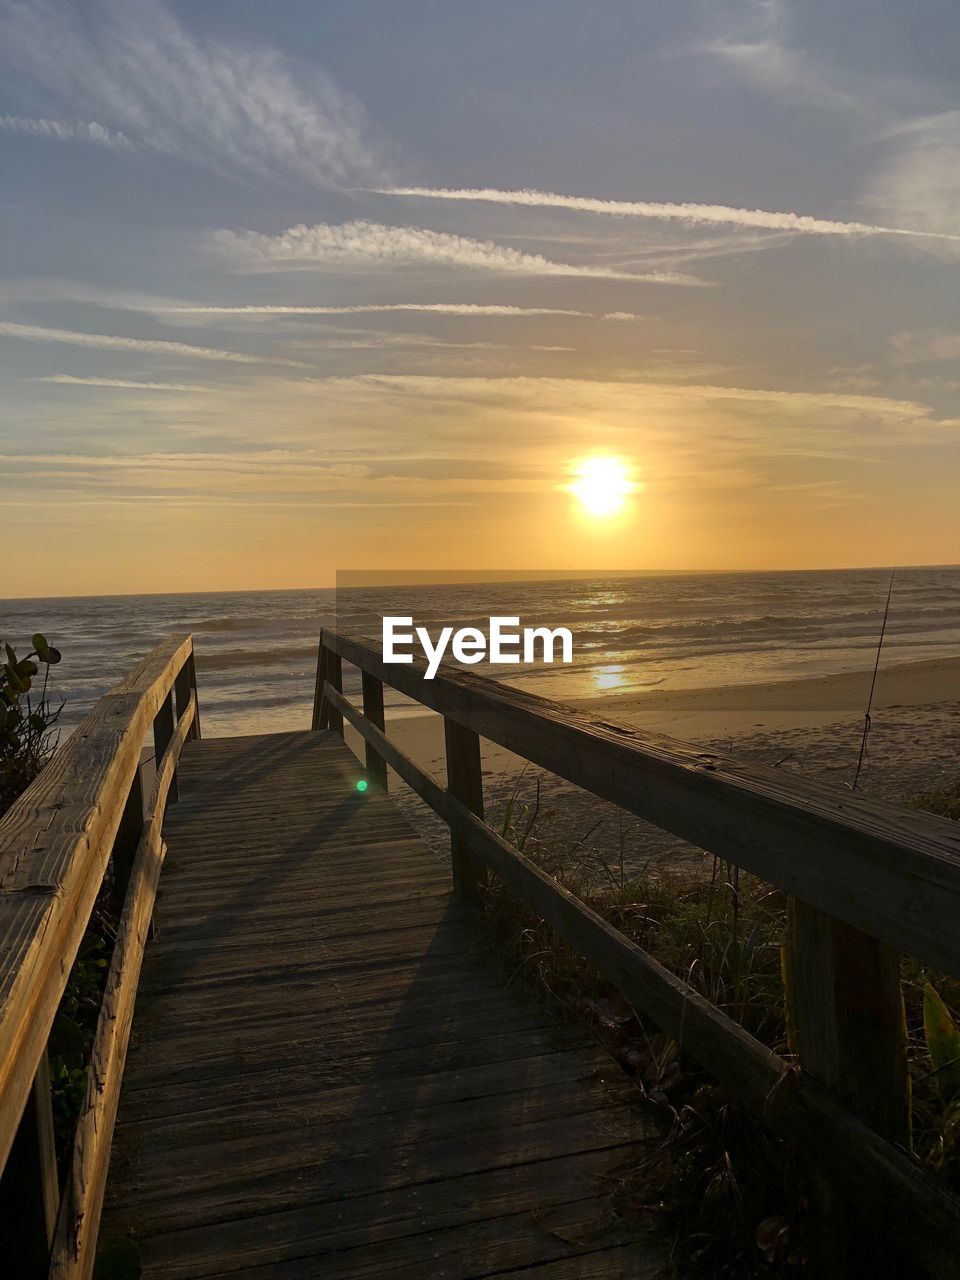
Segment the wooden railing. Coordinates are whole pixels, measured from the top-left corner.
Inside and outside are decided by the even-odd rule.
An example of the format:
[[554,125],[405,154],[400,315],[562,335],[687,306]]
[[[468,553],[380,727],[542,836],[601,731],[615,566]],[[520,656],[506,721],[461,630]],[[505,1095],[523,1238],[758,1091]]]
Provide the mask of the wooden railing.
[[[79,1280],[91,1275],[113,1129],[141,962],[165,848],[160,831],[166,804],[177,799],[176,767],[184,742],[200,735],[192,636],[165,641],[99,703],[0,822],[0,1170],[1,1273],[26,1280],[48,1275],[59,1280]],[[109,869],[120,917],[87,1074],[87,1088],[62,1189],[59,1184],[53,1135],[48,1040],[74,961]],[[156,763],[155,782],[144,806],[140,757],[152,727]]]
[[[815,1193],[817,1277],[881,1274],[863,1255],[864,1242],[881,1253],[890,1276],[955,1277],[960,1265],[960,1200],[910,1155],[910,1103],[899,954],[911,955],[960,977],[960,825],[690,746],[562,706],[459,668],[443,667],[434,680],[424,680],[425,663],[385,664],[378,643],[327,631],[320,638],[313,727],[342,733],[345,719],[364,739],[369,777],[384,786],[389,765],[451,828],[454,887],[469,901],[491,872],[601,971],[640,1012],[650,1017],[742,1101],[755,1108],[805,1165]],[[794,1060],[780,1058],[484,824],[480,750],[481,736],[761,878],[789,895],[784,955]],[[383,683],[444,716],[448,783],[442,787],[384,735]],[[363,678],[363,714],[342,693],[342,661],[358,666]]]

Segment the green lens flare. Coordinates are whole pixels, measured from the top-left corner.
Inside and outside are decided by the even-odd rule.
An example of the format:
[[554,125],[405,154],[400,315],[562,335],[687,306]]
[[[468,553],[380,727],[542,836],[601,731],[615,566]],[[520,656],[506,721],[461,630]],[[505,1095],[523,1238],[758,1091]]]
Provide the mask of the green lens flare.
[[365,779],[359,779],[356,783],[356,790],[361,793],[366,791],[368,788],[368,781]]

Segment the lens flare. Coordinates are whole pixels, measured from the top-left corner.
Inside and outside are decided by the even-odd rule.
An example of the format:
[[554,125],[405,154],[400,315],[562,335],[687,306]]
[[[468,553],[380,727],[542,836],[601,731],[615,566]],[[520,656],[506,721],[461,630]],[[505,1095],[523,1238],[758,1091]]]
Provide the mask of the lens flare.
[[368,788],[368,780],[361,778],[355,783],[356,790],[361,793],[366,792]]

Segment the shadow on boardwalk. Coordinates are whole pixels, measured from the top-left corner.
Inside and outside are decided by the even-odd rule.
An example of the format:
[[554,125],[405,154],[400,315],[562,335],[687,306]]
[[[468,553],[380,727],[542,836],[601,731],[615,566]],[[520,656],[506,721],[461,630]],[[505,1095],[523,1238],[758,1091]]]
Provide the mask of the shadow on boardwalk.
[[194,743],[183,757],[180,803],[169,812],[159,939],[148,949],[119,1117],[103,1235],[135,1233],[147,1277],[231,1276],[262,1280],[356,1277],[474,1278],[519,1273],[550,1278],[655,1276],[658,1251],[650,1241],[631,1243],[610,1213],[606,1186],[644,1138],[644,1122],[619,1071],[593,1047],[562,1041],[541,1008],[525,992],[503,989],[496,965],[478,951],[473,921],[452,901],[443,869],[387,798],[353,791],[357,765],[338,738],[305,733]]

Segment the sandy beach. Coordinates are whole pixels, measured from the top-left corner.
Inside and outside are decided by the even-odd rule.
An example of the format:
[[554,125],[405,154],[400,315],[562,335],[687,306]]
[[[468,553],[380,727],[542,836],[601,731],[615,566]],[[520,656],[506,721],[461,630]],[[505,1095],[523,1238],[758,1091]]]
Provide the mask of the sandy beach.
[[[853,783],[873,668],[846,673],[810,679],[631,695],[613,693],[577,703],[583,709],[625,723],[847,787]],[[960,748],[960,657],[881,667],[877,680],[865,759],[858,786],[865,792],[899,800],[956,783]],[[545,839],[607,861],[623,847],[625,859],[631,867],[657,856],[690,856],[689,846],[615,809],[570,784],[524,762],[497,745],[484,742],[483,755],[488,812],[502,808],[518,777],[521,802],[531,807],[540,789],[541,816],[537,826]],[[429,712],[388,722],[388,734],[416,761],[442,779],[444,767],[442,719]],[[439,851],[446,850],[446,835],[414,794],[395,784],[394,791],[413,821],[431,834]],[[359,738],[348,729],[348,742],[359,753]]]

